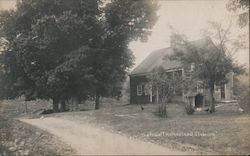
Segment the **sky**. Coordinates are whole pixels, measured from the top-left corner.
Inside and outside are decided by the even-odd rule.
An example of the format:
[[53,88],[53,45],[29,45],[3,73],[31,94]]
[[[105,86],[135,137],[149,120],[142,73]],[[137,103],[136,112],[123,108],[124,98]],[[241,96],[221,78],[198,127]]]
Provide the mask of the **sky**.
[[[221,23],[226,27],[232,17],[235,22],[236,18],[232,16],[232,13],[229,13],[226,8],[226,5],[228,1],[224,0],[188,0],[184,1],[178,0],[179,1],[160,0],[161,7],[158,11],[159,18],[152,31],[152,34],[149,38],[147,43],[143,43],[135,41],[130,44],[130,48],[134,51],[134,54],[136,58],[136,66],[147,56],[153,51],[162,48],[169,47],[169,39],[171,32],[168,25],[171,25],[178,32],[186,35],[189,40],[195,40],[203,38],[203,30],[208,28],[208,21],[216,21]],[[236,57],[238,62],[249,65],[249,53],[247,49],[239,51]],[[234,35],[238,35],[240,31],[246,31],[249,28],[245,28],[246,30],[240,30],[237,26],[232,28]]]
[[[229,19],[233,19],[234,23],[236,21],[236,17],[232,15],[232,13],[228,12],[226,8],[226,4],[228,3],[228,0],[176,0],[178,1],[170,0],[159,0],[160,7],[157,13],[159,18],[152,30],[152,34],[149,37],[147,42],[143,43],[139,41],[134,41],[130,43],[129,47],[133,52],[135,56],[135,64],[132,69],[142,62],[151,52],[161,48],[169,47],[169,39],[171,32],[168,26],[171,26],[178,32],[186,35],[189,40],[193,40],[200,39],[204,37],[202,30],[209,28],[208,25],[208,21],[215,21],[219,22],[223,25],[227,26]],[[235,57],[239,63],[249,65],[249,49],[243,49],[238,52]],[[0,9],[8,9],[13,8],[15,4],[15,0],[0,0]],[[245,27],[244,30],[238,28],[240,27],[233,25],[232,30],[233,34],[236,35],[243,32],[248,34],[249,27]]]
[[15,6],[15,0],[0,0],[0,10],[4,10],[12,8]]

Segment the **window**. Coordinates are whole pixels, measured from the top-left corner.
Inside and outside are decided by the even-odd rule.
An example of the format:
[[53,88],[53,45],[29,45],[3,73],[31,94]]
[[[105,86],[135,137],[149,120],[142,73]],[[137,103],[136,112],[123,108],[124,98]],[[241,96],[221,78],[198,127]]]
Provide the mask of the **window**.
[[151,95],[152,89],[152,85],[150,84],[145,84],[143,85],[144,95]]
[[219,90],[220,92],[220,86],[214,85],[214,90],[218,92]]
[[190,71],[194,71],[195,67],[195,65],[196,64],[192,63],[191,62]]
[[203,83],[202,81],[198,81],[197,84],[196,88],[198,89],[195,91],[202,93],[204,92],[203,88],[204,90]]
[[142,85],[137,85],[137,96],[142,96]]

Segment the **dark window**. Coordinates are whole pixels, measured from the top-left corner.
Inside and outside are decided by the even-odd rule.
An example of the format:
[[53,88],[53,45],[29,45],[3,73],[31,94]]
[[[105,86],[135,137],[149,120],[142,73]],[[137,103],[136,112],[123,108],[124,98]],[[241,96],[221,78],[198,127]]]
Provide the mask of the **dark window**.
[[137,85],[137,96],[142,96],[142,87],[143,89],[142,85]]

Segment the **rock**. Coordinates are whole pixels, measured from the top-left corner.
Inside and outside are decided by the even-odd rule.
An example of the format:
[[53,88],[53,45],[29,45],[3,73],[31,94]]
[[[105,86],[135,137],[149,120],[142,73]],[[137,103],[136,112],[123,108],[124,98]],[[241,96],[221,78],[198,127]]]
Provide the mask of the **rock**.
[[18,153],[23,156],[24,155],[29,155],[29,150],[19,150]]
[[16,145],[19,141],[19,139],[16,139],[14,141]]
[[238,112],[242,112],[241,113],[245,111],[241,108],[237,109],[240,111]]
[[35,111],[34,110],[33,114],[39,115],[43,113],[45,110],[46,109],[40,109]]
[[13,142],[8,142],[7,145],[11,147],[15,146],[15,143]]
[[202,110],[202,108],[196,108],[196,111],[201,112]]
[[4,156],[8,156],[7,155],[6,151],[3,151],[2,155]]
[[10,147],[9,150],[12,151],[16,151],[18,149],[15,147]]
[[24,140],[23,142],[22,140],[19,144],[19,146],[24,146],[25,144]]
[[18,150],[18,154],[21,155],[23,155],[24,150],[23,149],[19,149],[21,150]]
[[51,109],[47,109],[49,110],[45,110],[40,114],[50,114],[55,112]]

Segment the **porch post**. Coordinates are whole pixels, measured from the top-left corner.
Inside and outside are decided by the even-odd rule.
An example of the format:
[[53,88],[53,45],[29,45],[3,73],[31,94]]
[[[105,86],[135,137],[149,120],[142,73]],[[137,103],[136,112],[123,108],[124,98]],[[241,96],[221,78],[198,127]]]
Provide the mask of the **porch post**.
[[159,99],[158,86],[156,89],[156,101],[158,105],[159,103]]
[[226,101],[228,98],[228,93],[227,88],[227,84],[224,84],[224,88],[225,98]]
[[[184,102],[184,84],[182,82],[182,99]],[[184,72],[184,68],[182,68],[182,80],[186,79],[185,78]]]
[[151,84],[149,92],[150,94],[150,103],[152,103],[152,86]]

